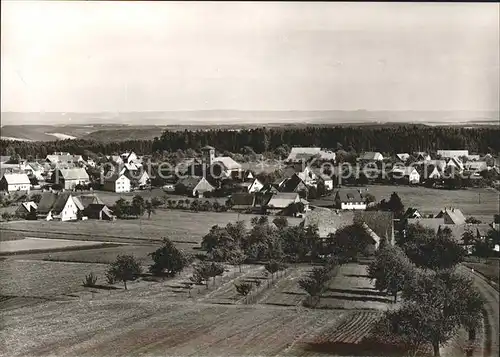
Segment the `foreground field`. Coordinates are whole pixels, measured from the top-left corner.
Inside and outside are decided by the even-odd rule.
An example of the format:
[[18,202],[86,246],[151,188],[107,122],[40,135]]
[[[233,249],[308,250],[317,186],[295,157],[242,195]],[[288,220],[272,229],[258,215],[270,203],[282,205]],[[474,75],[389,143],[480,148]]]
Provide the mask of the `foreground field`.
[[0,289],[1,295],[12,296],[51,297],[73,293],[84,289],[81,285],[86,275],[92,272],[98,275],[103,276],[108,265],[100,264],[95,264],[52,262],[20,260],[15,260],[8,259],[0,261]]
[[103,299],[90,301],[49,302],[7,311],[3,316],[3,328],[0,332],[0,337],[5,343],[1,354],[7,356],[33,355],[86,356],[100,355],[113,356],[136,355],[199,355],[210,356],[233,355],[266,355],[287,354],[303,338],[311,338],[325,328],[343,319],[346,313],[335,311],[317,311],[300,309],[267,308],[238,305],[228,306],[197,303],[168,303],[161,301],[130,301]]
[[[59,238],[85,240],[127,241],[127,238],[149,240],[159,240],[163,237],[169,237],[173,242],[199,244],[202,238],[213,225],[222,225],[239,220],[244,220],[249,227],[251,218],[256,216],[236,213],[193,212],[174,210],[159,210],[149,219],[145,218],[141,219],[108,221],[101,221],[93,220],[73,222],[48,221],[14,221],[1,223],[2,236],[11,234],[45,238]],[[301,219],[289,219],[290,224],[298,224]]]

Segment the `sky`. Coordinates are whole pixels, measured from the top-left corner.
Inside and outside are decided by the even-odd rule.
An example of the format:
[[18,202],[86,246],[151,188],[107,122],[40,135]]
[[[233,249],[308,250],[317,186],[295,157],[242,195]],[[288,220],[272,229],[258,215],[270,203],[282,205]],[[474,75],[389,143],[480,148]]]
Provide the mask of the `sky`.
[[257,110],[499,110],[499,3],[413,3],[207,2],[57,2],[1,1],[1,111],[96,112],[225,109]]

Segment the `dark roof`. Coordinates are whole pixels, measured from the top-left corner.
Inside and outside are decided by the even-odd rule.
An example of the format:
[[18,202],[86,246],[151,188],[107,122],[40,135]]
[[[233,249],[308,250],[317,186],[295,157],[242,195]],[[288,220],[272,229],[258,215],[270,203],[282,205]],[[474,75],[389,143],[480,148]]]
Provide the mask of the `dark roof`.
[[176,185],[180,185],[186,188],[187,189],[191,190],[195,189],[195,188],[202,179],[202,177],[196,176],[189,176],[179,180],[176,184]]
[[294,174],[292,177],[285,181],[281,189],[282,192],[292,192],[296,190],[298,186],[302,183],[305,185],[305,183],[299,178],[297,174]]
[[56,214],[60,213],[63,210],[66,203],[71,195],[71,193],[69,192],[60,192],[57,196],[57,198],[53,206],[52,207],[53,212]]
[[338,199],[342,202],[363,202],[363,198],[361,196],[360,192],[357,190],[352,189],[346,190],[348,189],[339,190],[337,191],[337,195]]
[[42,195],[41,199],[38,205],[37,211],[38,213],[47,214],[52,208],[57,199],[57,195],[55,193],[51,192],[43,192]]
[[378,211],[358,211],[354,213],[355,218],[359,218],[364,222],[380,237],[384,237],[390,241],[393,241],[393,229],[394,225],[393,221],[394,217],[392,212]]
[[233,206],[244,206],[253,207],[255,202],[255,195],[250,193],[233,193],[230,198],[231,201]]

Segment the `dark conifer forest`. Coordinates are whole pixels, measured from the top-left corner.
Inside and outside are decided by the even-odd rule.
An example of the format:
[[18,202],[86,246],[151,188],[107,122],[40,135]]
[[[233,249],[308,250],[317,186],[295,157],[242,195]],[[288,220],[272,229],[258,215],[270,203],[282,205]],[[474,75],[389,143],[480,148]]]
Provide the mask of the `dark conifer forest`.
[[463,128],[442,126],[438,127],[406,125],[383,127],[333,127],[317,126],[268,128],[233,130],[221,129],[188,131],[165,131],[153,140],[135,140],[103,142],[79,139],[42,142],[11,141],[1,140],[1,155],[19,155],[23,157],[43,157],[55,151],[66,151],[77,154],[84,154],[88,152],[107,155],[132,150],[141,154],[150,154],[190,149],[196,150],[206,145],[211,145],[221,152],[239,153],[250,146],[256,153],[274,151],[281,147],[306,146],[314,146],[333,150],[341,148],[358,152],[367,151],[378,151],[386,153],[424,151],[433,152],[439,149],[467,149],[473,153],[496,153],[500,151],[500,129],[496,127]]

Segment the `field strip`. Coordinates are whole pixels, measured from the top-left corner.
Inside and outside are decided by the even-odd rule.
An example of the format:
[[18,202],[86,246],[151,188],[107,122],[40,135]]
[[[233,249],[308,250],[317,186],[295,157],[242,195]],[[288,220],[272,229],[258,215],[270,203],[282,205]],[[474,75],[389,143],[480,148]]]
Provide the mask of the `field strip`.
[[[90,264],[92,265],[96,265],[109,266],[109,264],[103,263],[94,263],[78,262],[58,261],[53,261],[37,260],[36,263],[39,264],[46,264],[51,265],[58,264],[77,265],[84,265],[89,266]],[[33,263],[34,261],[32,260],[16,259],[17,262],[26,263]]]
[[[63,235],[66,237],[70,236],[75,236],[78,238],[89,238],[88,241],[94,241],[100,237],[115,239],[120,240],[120,242],[124,240],[128,242],[135,240],[142,242],[142,243],[147,242],[154,244],[157,244],[162,241],[149,238],[130,236],[119,236],[104,234],[91,234],[79,233],[68,231],[45,231],[26,229],[19,229],[0,227],[0,232],[4,231],[9,232],[21,233],[25,233],[49,235]],[[173,243],[184,243],[188,244],[199,245],[199,241],[172,240]],[[60,239],[58,238],[45,238],[48,239]],[[112,243],[118,243],[114,240],[113,240]],[[67,240],[73,240],[71,237]],[[14,221],[9,223],[15,223]],[[79,240],[75,238],[74,240]]]

